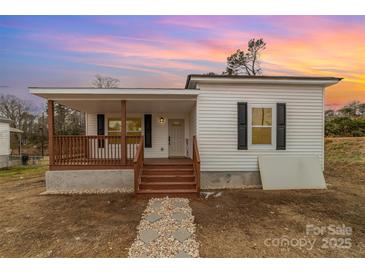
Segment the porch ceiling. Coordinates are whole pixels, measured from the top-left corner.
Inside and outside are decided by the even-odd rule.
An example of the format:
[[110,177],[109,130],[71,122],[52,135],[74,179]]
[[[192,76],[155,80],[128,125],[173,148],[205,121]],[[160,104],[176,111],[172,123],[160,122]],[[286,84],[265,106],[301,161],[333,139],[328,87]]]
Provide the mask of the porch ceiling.
[[[189,99],[185,100],[126,100],[127,109],[127,113],[144,113],[148,112],[153,113],[159,112],[164,113],[181,113],[190,112],[194,105],[195,101],[196,100]],[[93,113],[118,113],[121,109],[121,105],[120,100],[57,100],[58,103],[65,105],[82,112]]]

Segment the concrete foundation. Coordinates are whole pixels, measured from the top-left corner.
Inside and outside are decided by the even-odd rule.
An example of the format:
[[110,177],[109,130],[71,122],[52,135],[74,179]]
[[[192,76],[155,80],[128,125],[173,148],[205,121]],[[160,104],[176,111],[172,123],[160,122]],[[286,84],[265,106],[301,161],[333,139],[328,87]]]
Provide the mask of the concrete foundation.
[[46,180],[46,193],[52,194],[65,193],[98,193],[121,192],[134,192],[134,171],[131,169],[124,169],[122,170],[76,170],[54,171],[47,171],[45,176]]
[[0,155],[0,168],[4,168],[9,166],[9,156],[7,155]]
[[212,171],[205,171],[201,173],[201,189],[234,189],[257,188],[262,188],[261,180],[259,171],[226,171],[222,172]]
[[[100,193],[123,192],[134,192],[134,173],[132,169],[125,169],[123,170],[76,170],[54,171],[46,171],[46,194],[82,193]],[[234,189],[257,188],[262,188],[262,187],[259,171],[245,172],[238,172],[234,171],[230,172],[225,172],[207,171],[205,172],[201,172],[201,189]]]

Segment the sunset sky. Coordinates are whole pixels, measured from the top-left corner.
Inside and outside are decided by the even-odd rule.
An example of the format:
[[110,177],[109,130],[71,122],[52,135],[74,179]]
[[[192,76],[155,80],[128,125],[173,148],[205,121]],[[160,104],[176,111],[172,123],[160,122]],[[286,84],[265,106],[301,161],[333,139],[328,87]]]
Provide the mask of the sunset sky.
[[261,56],[263,75],[337,76],[345,78],[341,83],[328,89],[326,95],[326,106],[337,108],[353,100],[365,101],[365,16],[0,16],[0,93],[10,93],[40,104],[40,100],[28,94],[27,86],[90,86],[95,74],[100,74],[118,78],[121,82],[120,87],[184,87],[187,74],[212,72],[220,73],[224,70],[227,56],[239,48],[246,49],[249,38],[264,38],[268,47]]

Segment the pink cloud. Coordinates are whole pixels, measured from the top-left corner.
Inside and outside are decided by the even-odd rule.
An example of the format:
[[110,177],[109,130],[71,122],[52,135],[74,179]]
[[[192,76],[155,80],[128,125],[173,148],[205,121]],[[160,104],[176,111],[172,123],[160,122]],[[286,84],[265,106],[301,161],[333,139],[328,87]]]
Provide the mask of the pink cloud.
[[[320,75],[345,77],[344,84],[340,85],[341,89],[333,89],[327,99],[329,104],[335,104],[337,97],[341,102],[353,98],[365,98],[364,92],[365,76],[365,36],[359,35],[365,32],[365,26],[353,24],[343,25],[327,18],[311,17],[270,17],[265,19],[265,23],[271,23],[273,28],[281,29],[289,34],[284,38],[269,32],[256,33],[252,31],[242,31],[235,29],[223,28],[218,20],[207,20],[201,18],[167,17],[157,21],[161,24],[167,24],[204,29],[216,30],[212,36],[190,39],[171,37],[166,34],[152,35],[147,34],[143,37],[116,36],[106,35],[91,35],[75,36],[68,34],[46,34],[34,35],[32,38],[47,46],[69,52],[82,53],[76,57],[68,57],[77,62],[112,68],[122,68],[160,75],[174,83],[182,81],[181,76],[170,70],[185,72],[221,72],[225,66],[226,57],[238,48],[245,49],[247,41],[252,37],[263,37],[268,45],[262,56],[262,64],[265,74]],[[353,90],[343,95],[338,91],[348,89]],[[213,70],[209,63],[214,65]]]

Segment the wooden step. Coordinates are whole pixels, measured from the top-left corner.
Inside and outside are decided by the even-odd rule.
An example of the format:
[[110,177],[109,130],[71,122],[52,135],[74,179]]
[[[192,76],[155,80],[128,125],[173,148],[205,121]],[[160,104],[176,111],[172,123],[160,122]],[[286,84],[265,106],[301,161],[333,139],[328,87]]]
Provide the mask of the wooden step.
[[148,166],[159,165],[173,165],[177,166],[184,165],[192,165],[193,163],[193,161],[185,161],[179,162],[181,161],[177,162],[171,161],[162,162],[164,161],[160,162],[150,162],[146,161],[145,160],[144,165]]
[[143,175],[141,176],[141,180],[142,184],[144,182],[192,182],[195,180],[195,176],[193,175]]
[[193,164],[189,163],[185,163],[181,164],[144,164],[143,168],[146,169],[180,169],[193,168]]
[[154,197],[175,196],[180,196],[185,197],[191,195],[196,196],[198,193],[196,189],[197,187],[195,180],[194,169],[192,161],[158,161],[148,162],[146,161],[143,166],[141,180],[137,194],[140,196],[150,196]]
[[154,195],[152,196],[158,195],[165,196],[185,195],[194,194],[192,195],[197,195],[198,193],[195,188],[193,191],[192,189],[182,189],[184,190],[178,189],[170,189],[154,190],[156,189],[150,190],[152,189],[144,190],[141,189],[137,191],[138,196],[139,195]]
[[170,189],[179,190],[190,189],[195,190],[196,188],[196,183],[194,182],[149,182],[147,183],[141,183],[139,186],[140,189],[147,190],[163,190]]
[[142,175],[193,175],[194,173],[194,172],[193,168],[175,169],[146,169],[144,168],[142,172]]

